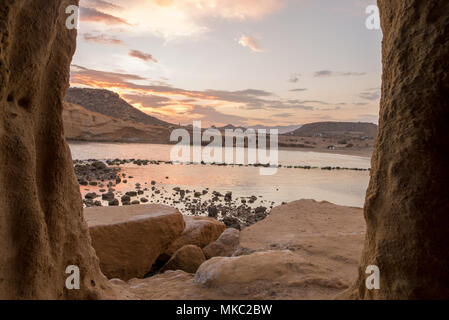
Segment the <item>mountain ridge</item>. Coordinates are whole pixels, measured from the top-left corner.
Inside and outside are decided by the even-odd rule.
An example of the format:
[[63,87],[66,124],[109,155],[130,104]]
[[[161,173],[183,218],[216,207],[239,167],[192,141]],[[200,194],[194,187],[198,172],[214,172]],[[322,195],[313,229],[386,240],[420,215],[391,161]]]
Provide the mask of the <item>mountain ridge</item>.
[[125,121],[131,121],[148,125],[152,125],[165,127],[176,126],[174,125],[147,114],[139,110],[128,103],[116,93],[105,89],[96,89],[72,87],[68,89],[65,98],[65,102],[81,106],[87,110]]

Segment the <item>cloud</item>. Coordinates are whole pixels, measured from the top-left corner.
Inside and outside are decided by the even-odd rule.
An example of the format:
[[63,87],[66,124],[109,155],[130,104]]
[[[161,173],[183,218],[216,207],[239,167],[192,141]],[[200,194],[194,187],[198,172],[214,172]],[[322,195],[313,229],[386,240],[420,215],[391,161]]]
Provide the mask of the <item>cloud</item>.
[[88,86],[96,88],[110,88],[115,86],[120,87],[127,83],[127,81],[131,81],[148,80],[144,78],[137,75],[120,73],[108,72],[95,70],[76,65],[72,65],[71,74],[71,82],[75,84]]
[[294,89],[288,90],[291,92],[300,92],[307,91],[307,88],[296,88],[298,89]]
[[123,96],[129,103],[134,104],[140,104],[145,108],[157,108],[159,107],[168,105],[174,101],[170,99],[171,98],[161,96],[153,95],[147,95],[139,94],[141,95],[133,94],[124,94]]
[[241,116],[228,114],[221,112],[217,110],[213,107],[207,106],[194,105],[187,113],[190,118],[197,120],[205,121],[211,123],[219,125],[221,124],[223,125],[231,123],[235,125],[244,125],[250,121],[248,120],[261,120],[259,119],[250,119]]
[[101,44],[120,45],[124,45],[124,41],[114,38],[115,37],[110,37],[104,34],[94,35],[93,35],[89,33],[84,33],[82,36],[85,41],[98,43]]
[[92,8],[84,7],[80,7],[80,21],[89,22],[94,22],[103,23],[107,25],[130,25],[126,20],[119,17],[114,16],[97,10]]
[[250,48],[252,51],[257,52],[263,52],[257,40],[249,36],[243,35],[239,38],[238,42],[241,46]]
[[[241,109],[250,110],[315,110],[314,106],[308,105],[308,101],[294,99],[290,100],[279,99],[272,93],[264,90],[250,89],[234,91],[214,90],[210,89],[202,91],[188,90],[165,85],[145,84],[138,84],[134,81],[150,81],[137,75],[101,71],[73,65],[71,72],[71,85],[77,85],[109,89],[121,92],[135,103],[152,107],[164,105],[188,105],[195,101],[195,105],[202,103],[207,104],[211,102],[217,105],[222,105],[236,107]],[[161,97],[169,98],[168,100]]]
[[[113,4],[108,1],[82,0],[82,6],[96,12],[84,12],[90,16],[88,20],[112,24],[122,22],[129,34],[140,36],[152,35],[170,41],[186,37],[198,37],[212,30],[210,26],[212,21],[219,19],[227,21],[258,21],[282,9],[286,0],[166,0],[114,0]],[[109,19],[101,14],[108,15]]]
[[104,10],[104,9],[109,10],[121,10],[124,8],[114,4],[107,1],[99,0],[81,0],[80,3],[81,6],[88,7],[90,8]]
[[298,79],[302,76],[298,73],[293,73],[290,77],[288,81],[288,82],[292,83],[296,83],[300,80]]
[[293,117],[296,115],[292,113],[277,113],[279,114],[274,114],[273,117],[284,118],[288,118]]
[[317,71],[314,73],[314,77],[336,77],[340,76],[344,77],[353,76],[362,76],[368,74],[365,72],[339,72],[328,70],[319,70],[321,71]]
[[358,95],[359,97],[366,100],[375,101],[379,100],[381,96],[380,88],[371,88],[363,91]]
[[151,61],[155,63],[159,62],[150,54],[144,53],[138,50],[132,50],[129,52],[129,56],[134,57],[140,59],[144,61]]

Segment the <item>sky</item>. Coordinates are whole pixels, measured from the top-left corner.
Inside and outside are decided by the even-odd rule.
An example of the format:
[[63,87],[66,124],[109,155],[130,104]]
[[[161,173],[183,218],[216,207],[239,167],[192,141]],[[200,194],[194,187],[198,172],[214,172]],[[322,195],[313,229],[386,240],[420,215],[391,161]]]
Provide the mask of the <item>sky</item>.
[[80,87],[103,88],[119,93],[121,97],[143,112],[172,123],[187,125],[200,120],[207,126],[230,124],[244,126],[260,124],[270,126],[293,125],[322,121],[357,121],[378,123],[381,76],[381,46],[382,34],[380,30],[368,30],[365,26],[366,15],[365,10],[368,5],[376,4],[375,0],[112,0],[80,0],[80,22],[78,33],[77,49],[71,67],[71,86]]

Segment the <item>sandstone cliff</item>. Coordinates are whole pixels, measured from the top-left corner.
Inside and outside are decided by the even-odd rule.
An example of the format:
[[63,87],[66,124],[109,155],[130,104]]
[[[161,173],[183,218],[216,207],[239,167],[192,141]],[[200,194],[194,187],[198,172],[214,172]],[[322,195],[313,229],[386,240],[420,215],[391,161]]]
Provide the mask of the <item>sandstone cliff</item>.
[[[449,137],[447,126],[449,119],[449,81],[448,77],[449,63],[449,2],[445,0],[424,1],[420,0],[391,1],[378,0],[384,37],[382,52],[383,56],[382,99],[381,97],[379,132],[372,161],[371,178],[367,192],[365,207],[365,217],[367,221],[367,233],[364,252],[359,272],[359,279],[353,297],[365,299],[449,299],[449,171],[447,167],[449,160]],[[368,290],[365,285],[367,265],[377,265],[380,270],[380,290]]]
[[[81,198],[74,172],[69,150],[63,136],[62,103],[69,79],[69,67],[75,48],[76,30],[68,30],[65,25],[67,6],[79,4],[77,0],[2,0],[0,6],[0,226],[0,299],[61,299],[65,298],[86,299],[102,298],[109,286],[100,271],[98,259],[92,247],[86,223],[83,218]],[[67,275],[65,271],[68,265],[76,265],[80,268],[81,282],[80,290],[67,290],[65,284]]]

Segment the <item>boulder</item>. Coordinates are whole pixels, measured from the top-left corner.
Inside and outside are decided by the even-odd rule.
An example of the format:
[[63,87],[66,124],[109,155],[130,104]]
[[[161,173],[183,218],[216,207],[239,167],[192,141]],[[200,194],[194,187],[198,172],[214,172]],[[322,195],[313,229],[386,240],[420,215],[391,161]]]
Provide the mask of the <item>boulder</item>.
[[136,206],[99,208],[88,208],[84,210],[84,215],[89,227],[93,245],[100,260],[100,266],[103,273],[109,278],[117,278],[126,280],[136,277],[142,277],[150,270],[152,265],[160,254],[165,250],[167,246],[180,236],[185,227],[185,223],[182,214],[176,209],[161,205],[140,205]]
[[179,249],[186,245],[195,245],[202,248],[215,241],[223,233],[226,228],[224,224],[212,218],[195,216],[184,216],[185,225],[186,225],[185,229],[182,233],[164,252],[160,257],[160,260],[164,261],[168,261],[173,254]]
[[268,288],[273,286],[306,287],[327,287],[339,290],[347,288],[348,284],[339,279],[328,279],[317,273],[315,265],[309,262],[307,258],[294,253],[288,250],[280,250],[278,251],[265,251],[237,257],[216,257],[209,260],[202,264],[195,275],[195,282],[209,288],[224,288],[237,285],[241,287],[248,285],[252,286],[258,283],[263,285]]
[[181,270],[190,273],[195,273],[202,263],[206,261],[205,257],[202,250],[198,246],[192,245],[187,245],[176,251],[170,259],[160,271],[162,273],[169,270]]
[[227,257],[232,256],[237,249],[239,245],[240,233],[237,229],[229,228],[224,231],[216,241],[210,244],[203,248],[203,252],[207,259],[218,256]]

